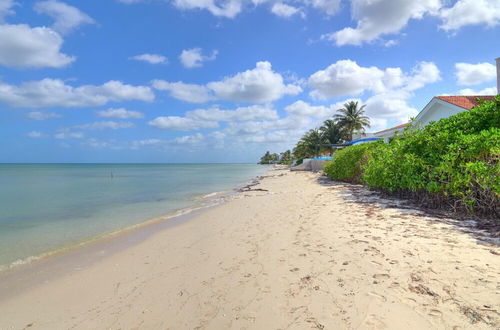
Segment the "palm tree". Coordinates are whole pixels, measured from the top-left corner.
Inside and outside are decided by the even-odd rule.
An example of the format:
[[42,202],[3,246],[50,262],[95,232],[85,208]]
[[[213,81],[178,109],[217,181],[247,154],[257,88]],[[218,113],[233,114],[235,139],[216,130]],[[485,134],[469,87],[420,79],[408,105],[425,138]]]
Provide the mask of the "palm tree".
[[325,120],[323,124],[320,128],[321,133],[323,134],[324,138],[330,145],[337,144],[342,141],[343,134],[341,126],[335,121],[331,119],[327,119],[329,120]]
[[364,112],[365,105],[358,108],[358,101],[351,101],[344,104],[344,108],[338,109],[339,114],[336,114],[334,117],[342,127],[345,132],[347,140],[351,142],[354,131],[364,131],[365,127],[370,127],[370,121],[368,117],[364,115],[365,111]]
[[312,129],[305,133],[299,142],[303,147],[305,152],[310,156],[317,156],[319,153],[321,147],[325,144],[328,144],[324,136],[319,129]]

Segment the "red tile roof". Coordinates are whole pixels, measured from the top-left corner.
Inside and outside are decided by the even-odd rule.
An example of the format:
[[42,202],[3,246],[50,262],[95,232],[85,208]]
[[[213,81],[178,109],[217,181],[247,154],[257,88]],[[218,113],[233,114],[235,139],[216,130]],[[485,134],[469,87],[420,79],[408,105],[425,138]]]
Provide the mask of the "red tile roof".
[[406,127],[410,124],[408,123],[404,123],[406,124],[403,124],[390,128],[376,132],[373,134],[382,133],[388,131],[394,130]]
[[481,99],[492,100],[496,97],[495,96],[477,95],[473,95],[471,96],[436,96],[436,98],[449,103],[465,109],[469,110],[478,105],[477,98]]

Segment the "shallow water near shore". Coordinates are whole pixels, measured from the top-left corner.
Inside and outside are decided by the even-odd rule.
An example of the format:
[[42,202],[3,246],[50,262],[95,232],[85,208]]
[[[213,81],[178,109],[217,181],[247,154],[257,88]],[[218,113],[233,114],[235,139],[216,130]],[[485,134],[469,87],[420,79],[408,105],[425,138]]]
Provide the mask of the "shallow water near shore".
[[202,204],[205,197],[214,198],[214,192],[230,191],[266,171],[267,167],[250,164],[0,164],[0,269],[26,262],[48,252],[76,245],[105,234],[142,223],[147,220],[178,210],[193,208]]

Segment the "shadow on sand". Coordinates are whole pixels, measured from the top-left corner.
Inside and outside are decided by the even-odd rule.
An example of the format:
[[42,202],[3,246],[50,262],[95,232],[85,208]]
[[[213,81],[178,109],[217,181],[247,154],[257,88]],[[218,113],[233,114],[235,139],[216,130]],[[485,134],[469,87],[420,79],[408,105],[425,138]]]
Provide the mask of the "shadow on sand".
[[409,215],[430,219],[451,225],[457,230],[473,237],[480,244],[500,246],[500,234],[499,229],[486,220],[463,216],[441,210],[431,209],[417,205],[408,200],[400,199],[385,195],[380,192],[369,190],[364,185],[347,183],[332,180],[325,175],[320,175],[317,180],[320,185],[330,187],[336,190],[346,201],[362,205],[368,210],[367,215],[372,212],[367,208],[390,209],[396,210],[402,215]]

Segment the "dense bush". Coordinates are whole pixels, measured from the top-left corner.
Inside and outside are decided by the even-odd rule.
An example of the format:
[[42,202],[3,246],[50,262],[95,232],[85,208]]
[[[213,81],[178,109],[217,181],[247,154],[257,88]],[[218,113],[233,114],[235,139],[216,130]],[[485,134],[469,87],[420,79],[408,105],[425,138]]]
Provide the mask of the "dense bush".
[[360,183],[362,172],[361,166],[366,160],[367,154],[367,150],[374,147],[378,144],[361,144],[348,147],[335,153],[334,160],[326,163],[324,167],[324,172],[331,178],[335,180],[344,181],[354,183]]
[[363,171],[362,179],[371,188],[378,188],[390,192],[415,198],[434,207],[447,205],[456,210],[491,216],[500,220],[500,96],[493,101],[489,101],[470,111],[465,111],[451,117],[442,119],[421,129],[409,129],[403,137],[394,139],[390,144],[381,144],[368,152],[366,164],[362,166]]

